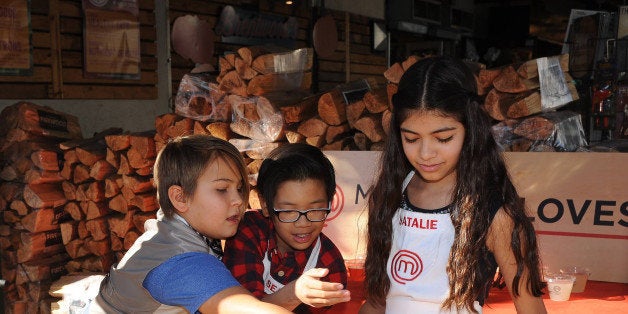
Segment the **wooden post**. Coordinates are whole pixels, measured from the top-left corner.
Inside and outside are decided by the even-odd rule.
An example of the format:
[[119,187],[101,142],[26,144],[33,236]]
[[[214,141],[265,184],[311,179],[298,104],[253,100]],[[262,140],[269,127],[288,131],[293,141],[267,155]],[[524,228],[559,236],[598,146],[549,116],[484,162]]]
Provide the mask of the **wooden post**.
[[351,70],[350,45],[350,16],[349,12],[345,12],[345,64],[346,62],[345,69],[345,83],[347,83],[351,81]]
[[59,0],[51,0],[49,3],[50,7],[49,8],[50,32],[51,40],[51,67],[52,91],[49,90],[49,96],[52,98],[56,98],[63,99],[63,85],[62,64],[60,30]]

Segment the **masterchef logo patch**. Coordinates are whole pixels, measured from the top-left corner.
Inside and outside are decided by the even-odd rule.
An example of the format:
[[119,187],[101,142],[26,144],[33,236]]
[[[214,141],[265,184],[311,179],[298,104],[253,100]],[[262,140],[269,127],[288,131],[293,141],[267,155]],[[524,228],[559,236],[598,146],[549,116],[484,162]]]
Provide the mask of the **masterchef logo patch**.
[[338,217],[341,213],[343,209],[344,205],[344,193],[340,186],[336,185],[335,194],[332,200],[331,205],[331,211],[326,220],[328,222],[333,220]]
[[415,253],[411,251],[405,250],[400,250],[395,254],[391,263],[390,269],[390,273],[392,277],[397,283],[405,285],[407,281],[408,282],[412,281],[418,277],[421,273],[423,269],[423,264],[421,258]]

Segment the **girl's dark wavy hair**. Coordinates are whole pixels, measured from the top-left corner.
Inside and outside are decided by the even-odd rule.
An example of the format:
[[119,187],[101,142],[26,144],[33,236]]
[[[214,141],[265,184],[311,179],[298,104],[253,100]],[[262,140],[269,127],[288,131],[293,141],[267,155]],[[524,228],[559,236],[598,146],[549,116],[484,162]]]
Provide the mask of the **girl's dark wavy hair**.
[[369,300],[376,304],[384,304],[390,285],[385,266],[391,250],[392,228],[392,218],[399,207],[402,199],[402,182],[409,172],[414,170],[404,154],[401,140],[400,125],[410,115],[418,111],[426,111],[453,118],[462,123],[465,129],[464,142],[456,170],[457,178],[453,199],[452,219],[456,232],[447,267],[450,286],[450,294],[443,304],[443,308],[467,308],[474,312],[473,303],[486,293],[486,280],[492,279],[492,274],[487,274],[489,264],[486,243],[487,235],[491,220],[489,210],[492,198],[500,195],[504,211],[514,222],[514,228],[510,237],[510,247],[516,259],[517,271],[511,290],[515,296],[519,295],[519,284],[526,270],[525,287],[535,296],[541,296],[543,285],[539,271],[539,258],[535,232],[510,178],[498,147],[491,133],[491,120],[482,108],[476,85],[475,77],[463,62],[453,58],[441,56],[424,59],[416,63],[405,72],[398,85],[398,92],[392,97],[393,113],[390,124],[390,130],[380,162],[379,174],[368,196],[369,209],[367,254],[365,264],[365,291]]

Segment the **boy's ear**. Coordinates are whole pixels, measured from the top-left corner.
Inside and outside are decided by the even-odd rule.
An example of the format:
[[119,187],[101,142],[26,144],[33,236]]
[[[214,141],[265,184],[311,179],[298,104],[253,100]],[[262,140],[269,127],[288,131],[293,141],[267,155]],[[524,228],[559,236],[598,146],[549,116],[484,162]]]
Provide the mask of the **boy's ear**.
[[168,192],[168,196],[171,202],[177,211],[182,212],[186,212],[188,208],[187,199],[185,195],[181,186],[175,185],[173,185],[169,187]]
[[261,211],[264,217],[269,217],[269,213],[268,209],[267,204],[264,199],[260,196],[259,199],[261,207]]

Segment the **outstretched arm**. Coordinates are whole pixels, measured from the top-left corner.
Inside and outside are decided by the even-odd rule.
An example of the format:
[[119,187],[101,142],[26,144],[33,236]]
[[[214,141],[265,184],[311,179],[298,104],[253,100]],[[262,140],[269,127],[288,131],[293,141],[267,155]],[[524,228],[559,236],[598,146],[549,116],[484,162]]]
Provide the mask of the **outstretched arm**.
[[263,298],[263,301],[279,305],[287,309],[293,309],[302,303],[316,308],[330,306],[342,302],[346,302],[350,300],[350,292],[344,288],[342,283],[326,282],[320,279],[326,276],[330,270],[323,268],[315,268],[307,271],[301,275],[298,279],[291,282],[273,294],[267,295]]
[[234,314],[277,314],[292,313],[284,308],[276,305],[263,302],[254,297],[248,290],[240,286],[234,286],[217,293],[203,303],[199,309],[201,313]]
[[487,247],[494,255],[497,263],[506,283],[515,306],[517,313],[547,313],[542,298],[532,295],[527,287],[527,283],[529,279],[529,270],[525,268],[519,281],[518,290],[520,295],[514,296],[512,289],[512,283],[517,271],[516,261],[510,246],[511,242],[511,235],[514,224],[510,216],[508,216],[502,208],[496,214],[489,230],[487,241]]

